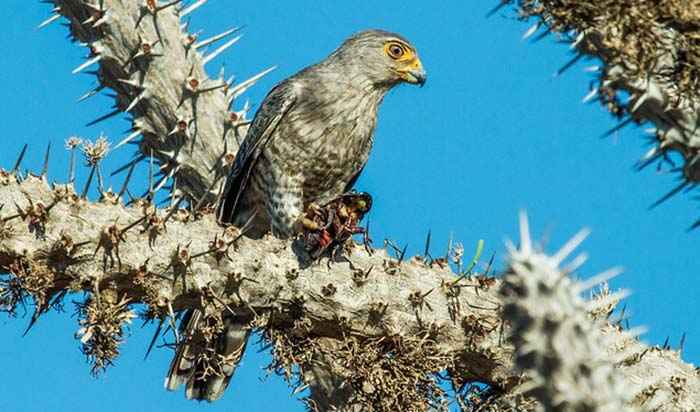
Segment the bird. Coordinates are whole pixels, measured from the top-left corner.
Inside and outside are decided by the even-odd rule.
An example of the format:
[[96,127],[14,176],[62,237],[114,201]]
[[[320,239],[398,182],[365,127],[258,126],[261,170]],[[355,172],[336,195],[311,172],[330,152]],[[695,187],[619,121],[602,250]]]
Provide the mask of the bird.
[[[259,238],[268,233],[283,239],[290,238],[300,231],[301,219],[307,206],[323,204],[351,190],[365,167],[373,144],[378,109],[387,93],[400,84],[425,85],[427,76],[416,49],[404,36],[387,31],[374,29],[359,32],[349,37],[323,60],[300,71],[273,87],[259,107],[240,147],[226,181],[224,193],[217,212],[220,222],[244,228],[246,237]],[[243,319],[225,313],[223,330],[210,344],[227,362],[221,374],[203,374],[191,354],[193,348],[186,341],[179,345],[166,379],[166,388],[172,390],[186,383],[186,396],[191,399],[214,401],[223,394],[243,354],[250,331]],[[202,320],[202,312],[194,308],[185,314],[181,323],[181,336],[189,336]]]

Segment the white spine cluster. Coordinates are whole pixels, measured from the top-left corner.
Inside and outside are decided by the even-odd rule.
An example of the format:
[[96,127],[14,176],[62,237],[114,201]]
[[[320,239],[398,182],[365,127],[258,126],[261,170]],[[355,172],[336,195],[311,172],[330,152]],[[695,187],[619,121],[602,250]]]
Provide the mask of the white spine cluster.
[[[615,367],[616,360],[607,352],[612,343],[601,332],[601,324],[590,315],[591,309],[618,299],[619,295],[613,295],[602,301],[587,301],[581,298],[580,292],[617,273],[610,271],[595,277],[589,282],[577,282],[568,276],[569,269],[560,269],[561,262],[583,239],[587,233],[583,232],[571,239],[559,252],[551,256],[534,250],[528,232],[526,217],[521,215],[521,243],[519,248],[509,245],[510,268],[504,277],[501,292],[504,299],[504,318],[512,324],[511,340],[515,347],[516,366],[526,373],[530,380],[524,384],[526,393],[537,398],[547,411],[631,411],[638,410],[626,405],[632,393]],[[580,264],[583,259],[575,260],[575,265]]]

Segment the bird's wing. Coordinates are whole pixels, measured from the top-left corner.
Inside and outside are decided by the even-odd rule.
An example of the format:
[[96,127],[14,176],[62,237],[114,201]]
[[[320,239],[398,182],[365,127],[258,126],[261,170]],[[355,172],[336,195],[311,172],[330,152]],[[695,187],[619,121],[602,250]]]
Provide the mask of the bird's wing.
[[283,82],[271,90],[264,100],[256,114],[236,157],[233,167],[228,177],[223,198],[219,206],[218,216],[225,222],[231,222],[236,212],[236,208],[249,179],[251,171],[262,150],[272,137],[278,125],[294,104],[297,98],[294,85],[289,82]]

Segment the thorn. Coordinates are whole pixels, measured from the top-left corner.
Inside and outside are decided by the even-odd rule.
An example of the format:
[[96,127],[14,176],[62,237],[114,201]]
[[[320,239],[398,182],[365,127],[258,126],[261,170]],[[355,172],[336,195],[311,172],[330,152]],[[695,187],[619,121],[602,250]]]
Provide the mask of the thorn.
[[124,234],[125,233],[140,223],[146,220],[148,216],[147,215],[143,215],[142,217],[133,222],[121,229],[119,230],[120,234]]
[[542,23],[543,22],[539,21],[536,23],[527,30],[522,37],[522,40],[526,40],[530,37],[541,27]]
[[129,182],[136,165],[136,163],[132,163],[130,167],[121,189],[118,193],[118,198],[121,198],[127,189],[128,185]]
[[236,43],[241,39],[242,35],[239,35],[225,43],[218,48],[213,52],[203,58],[202,63],[203,67],[205,65],[218,56],[231,46]]
[[41,174],[42,177],[46,177],[48,171],[49,159],[51,147],[51,142],[49,142],[45,153],[43,166]]
[[240,27],[235,27],[216,35],[209,38],[196,43],[192,46],[197,49],[207,46],[232,34],[240,30]]
[[35,308],[35,311],[27,327],[23,333],[21,337],[25,337],[33,326],[34,326],[41,314],[41,310],[39,308]]
[[126,144],[141,134],[141,130],[136,130],[130,134],[116,145],[112,150],[114,150],[125,144]]
[[582,99],[582,103],[587,103],[591,100],[596,96],[598,95],[598,91],[599,91],[597,87],[595,87]]
[[104,12],[102,17],[96,21],[92,24],[92,28],[95,29],[99,27],[108,22],[109,18],[109,14],[106,12]]
[[547,36],[552,32],[551,28],[548,27],[544,32],[540,34],[531,41],[534,43],[538,42],[543,39]]
[[584,53],[579,53],[571,60],[563,66],[558,70],[557,71],[554,76],[556,77],[561,75],[567,70],[570,68],[577,62],[582,58],[584,57]]
[[557,266],[572,252],[580,245],[591,232],[589,228],[585,228],[581,230],[565,243],[551,258]]
[[137,104],[147,96],[147,92],[148,91],[144,90],[142,92],[137,95],[127,107],[124,111],[126,112],[130,112]]
[[149,200],[153,200],[154,191],[153,180],[153,164],[154,162],[153,151],[151,148],[150,153],[149,165],[148,182],[148,198]]
[[148,156],[141,154],[143,155],[140,155],[136,158],[124,165],[120,167],[110,174],[110,176],[113,176],[123,171],[141,161],[145,159]]
[[197,9],[206,3],[209,0],[198,0],[198,1],[187,7],[187,8],[180,12],[180,18],[183,18]]
[[173,167],[167,175],[163,176],[161,179],[156,185],[153,192],[154,196],[159,190],[161,190],[167,181],[169,179],[180,169],[179,165],[174,167]]
[[155,333],[151,341],[145,354],[144,359],[145,360],[147,359],[160,333],[165,320],[164,319],[160,319],[160,321],[158,325]]
[[638,97],[635,103],[630,110],[630,113],[636,112],[647,99],[649,95],[648,96],[648,92],[644,92],[643,94]]
[[216,177],[208,188],[202,195],[198,200],[193,210],[195,213],[199,211],[208,195],[213,189],[216,185],[222,176],[220,175]]
[[616,132],[620,130],[629,124],[634,120],[631,116],[625,120],[621,122],[617,125],[608,131],[603,134],[600,138],[605,138],[610,136]]
[[682,332],[684,333],[682,334],[679,346],[679,354],[682,354],[684,347],[686,339],[686,332]]
[[89,127],[115,116],[121,113],[121,109],[115,109],[115,110],[100,117],[86,124],[86,127]]
[[[53,22],[59,19],[61,16],[60,14],[56,13],[42,22],[37,26],[37,29],[41,29],[47,26]],[[53,10],[57,11],[61,9],[60,8],[58,7]]]
[[623,270],[619,267],[615,267],[602,272],[576,284],[575,288],[579,293],[588,290],[613,278],[621,274]]
[[659,148],[658,146],[654,146],[636,163],[635,168],[636,171],[641,171],[646,167],[651,164],[664,154],[664,151]]
[[511,0],[501,0],[500,3],[493,8],[486,14],[486,18],[488,18],[495,14],[496,13],[502,8],[507,5],[510,1]]
[[399,264],[402,263],[403,260],[405,256],[405,254],[407,250],[408,245],[407,243],[401,252],[401,253],[399,257],[398,262]]
[[143,89],[144,87],[143,82],[136,79],[118,79],[117,81],[120,83],[139,89]]
[[484,272],[483,276],[488,276],[494,262],[496,253],[494,252],[493,252]]
[[669,340],[670,336],[667,336],[662,347],[662,349],[667,350],[670,348],[669,344]]
[[68,178],[68,182],[72,184],[74,182],[75,178],[75,152],[74,148],[70,149],[69,165]]
[[576,38],[572,43],[571,41],[570,49],[574,49],[582,42],[585,37],[585,33],[583,32],[582,32],[578,34]]
[[425,245],[424,252],[423,256],[425,257],[429,256],[429,252],[431,239],[431,230],[429,229],[428,233],[427,233]]
[[[173,182],[171,186],[170,203],[171,208],[175,202],[175,197],[177,193],[177,176],[173,177]],[[184,196],[179,197],[184,199]],[[179,204],[179,199],[178,202]]]
[[522,252],[526,255],[530,254],[532,250],[531,244],[531,240],[529,228],[529,224],[527,215],[525,211],[521,210],[519,213],[519,221],[520,243],[520,248]]
[[[683,181],[681,184],[674,188],[665,195],[651,205],[649,206],[649,210],[653,209],[669,199],[673,196],[681,191],[691,183],[687,181]],[[692,230],[697,226],[694,224],[691,228]]]
[[270,72],[276,69],[278,66],[273,66],[256,75],[235,86],[235,87],[230,90],[229,105],[239,96],[243,93],[250,87],[254,84],[261,78]]
[[25,143],[18,157],[12,170],[12,173],[16,173],[18,172],[21,165],[21,163],[26,153],[27,147],[28,149],[28,144]]
[[101,55],[99,55],[87,60],[87,61],[75,68],[72,72],[72,74],[76,74],[80,72],[90,66],[100,61],[102,57]]
[[81,198],[85,199],[93,178],[95,172],[97,167],[96,163],[91,169],[87,180],[82,193]]
[[163,220],[163,223],[166,223],[173,214],[178,210],[180,205],[185,198],[185,196],[181,196],[178,200],[171,208]]
[[94,89],[89,91],[83,95],[78,98],[77,102],[81,102],[87,100],[87,99],[96,95],[102,90],[106,87],[102,85],[100,85],[95,88]]

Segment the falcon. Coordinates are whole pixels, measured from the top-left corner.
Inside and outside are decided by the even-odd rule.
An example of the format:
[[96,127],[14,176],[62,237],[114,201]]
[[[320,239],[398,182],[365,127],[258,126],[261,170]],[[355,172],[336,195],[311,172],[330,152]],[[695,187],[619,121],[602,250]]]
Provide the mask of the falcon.
[[[324,60],[304,69],[278,84],[269,92],[257,112],[238,152],[227,181],[223,198],[218,210],[220,221],[245,228],[245,235],[256,239],[270,232],[278,238],[289,238],[300,231],[305,210],[310,204],[322,205],[348,192],[356,182],[366,163],[372,146],[378,108],[387,92],[399,84],[408,83],[422,86],[426,80],[426,74],[414,46],[401,35],[381,30],[369,30],[355,34],[346,40]],[[211,342],[212,348],[226,363],[220,373],[204,373],[193,357],[196,350],[186,341],[203,317],[201,311],[193,310],[185,314],[182,322],[184,342],[180,344],[166,380],[166,388],[173,390],[186,383],[186,396],[191,399],[214,401],[223,394],[243,353],[250,330],[242,321],[227,314],[224,318],[224,330]]]

